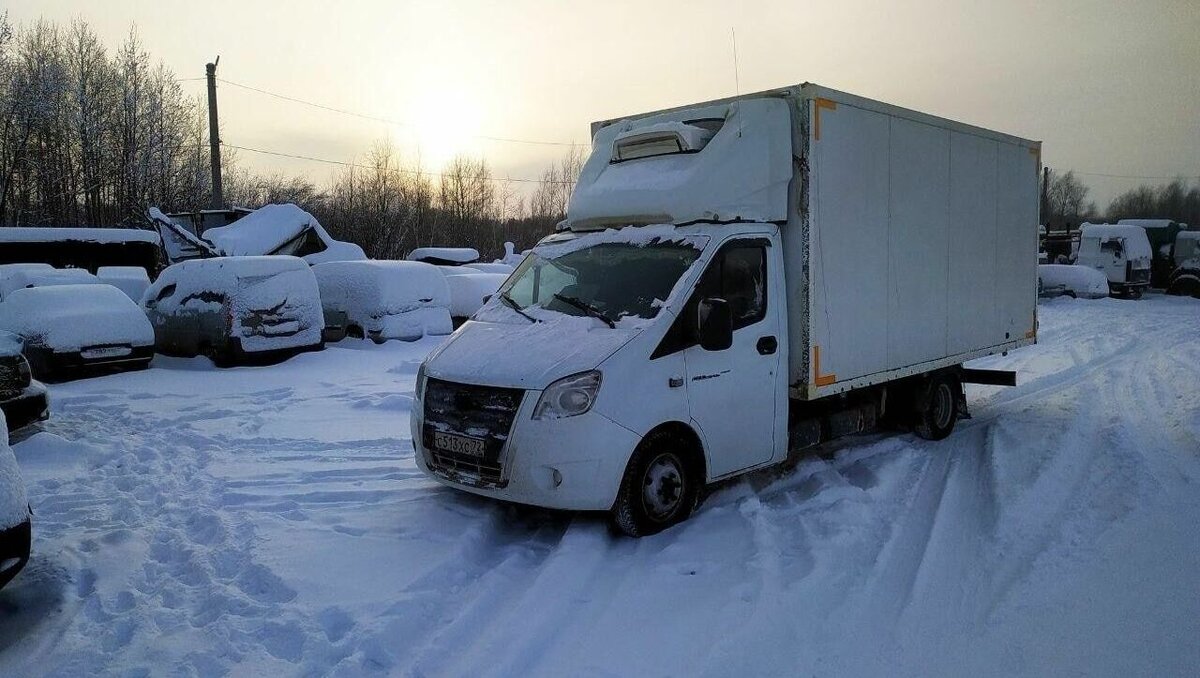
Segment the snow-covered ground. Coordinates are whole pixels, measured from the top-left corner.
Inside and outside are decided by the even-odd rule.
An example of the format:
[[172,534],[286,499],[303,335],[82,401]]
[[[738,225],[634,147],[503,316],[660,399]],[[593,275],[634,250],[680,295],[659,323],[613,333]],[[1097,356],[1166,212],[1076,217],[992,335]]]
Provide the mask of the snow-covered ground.
[[358,675],[921,675],[1189,675],[1200,661],[1200,302],[1152,295],[1141,301],[1059,299],[1041,305],[1040,345],[981,362],[1019,370],[1020,387],[969,389],[973,417],[941,444],[904,435],[846,440],[788,470],[758,474],[718,490],[688,523],[642,541],[611,537],[602,519],[504,506],[439,487],[421,476],[414,465],[407,423],[415,369],[438,339],[381,345],[351,340],[273,367],[214,370],[205,360],[158,359],[147,371],[52,386],[53,415],[42,431],[15,445],[34,509],[35,549],[29,566],[0,596],[0,675]]

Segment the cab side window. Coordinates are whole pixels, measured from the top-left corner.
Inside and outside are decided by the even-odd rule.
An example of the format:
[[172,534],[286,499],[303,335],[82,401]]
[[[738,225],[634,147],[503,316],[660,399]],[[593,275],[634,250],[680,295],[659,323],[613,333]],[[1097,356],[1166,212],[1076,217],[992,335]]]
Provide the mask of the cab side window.
[[698,339],[695,335],[695,320],[698,303],[703,298],[723,298],[729,303],[733,317],[733,331],[761,322],[766,317],[767,303],[766,251],[767,241],[760,239],[751,240],[747,239],[726,244],[716,255],[703,274],[686,306],[651,357],[658,358],[698,344]]
[[734,330],[754,324],[762,320],[766,314],[766,263],[765,248],[758,246],[738,246],[724,251],[722,259],[721,294],[730,304],[734,321],[733,326]]

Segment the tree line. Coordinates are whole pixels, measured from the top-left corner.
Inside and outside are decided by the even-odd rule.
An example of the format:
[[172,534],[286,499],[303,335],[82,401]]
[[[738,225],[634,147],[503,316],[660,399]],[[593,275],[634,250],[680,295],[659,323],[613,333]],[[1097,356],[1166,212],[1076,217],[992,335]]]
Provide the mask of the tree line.
[[1143,185],[1126,191],[1112,200],[1106,210],[1101,212],[1094,202],[1086,200],[1090,190],[1072,171],[1061,173],[1052,170],[1047,173],[1042,202],[1042,223],[1051,229],[1077,228],[1083,222],[1115,222],[1127,218],[1163,218],[1200,227],[1200,185],[1191,185],[1182,178],[1158,185]]
[[[65,26],[44,20],[14,29],[6,14],[0,14],[0,226],[96,226],[143,225],[148,205],[167,212],[208,208],[211,191],[206,105],[202,98],[186,95],[175,72],[149,56],[134,30],[114,52],[106,48],[86,21],[78,19]],[[575,148],[545,170],[530,192],[519,194],[513,181],[497,176],[485,159],[461,155],[439,169],[406,162],[389,142],[380,142],[322,186],[305,177],[255,173],[245,168],[232,148],[222,151],[224,198],[228,206],[256,207],[273,202],[293,202],[313,213],[334,236],[360,244],[370,257],[397,258],[416,247],[435,245],[472,246],[490,255],[500,255],[506,240],[527,248],[565,216],[567,202],[583,161],[582,148]]]

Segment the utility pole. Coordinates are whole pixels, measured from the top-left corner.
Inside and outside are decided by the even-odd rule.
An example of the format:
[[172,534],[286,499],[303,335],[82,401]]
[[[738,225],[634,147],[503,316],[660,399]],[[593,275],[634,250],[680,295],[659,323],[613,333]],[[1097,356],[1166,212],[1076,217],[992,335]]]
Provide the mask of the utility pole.
[[1048,190],[1050,167],[1043,167],[1041,187],[1039,223],[1045,226],[1048,230],[1050,226],[1047,222],[1047,218],[1049,211],[1048,194]]
[[224,205],[221,167],[220,146],[216,89],[216,70],[219,60],[219,56],[211,63],[206,64],[210,145],[211,180],[212,188],[210,207],[214,209],[223,209]]

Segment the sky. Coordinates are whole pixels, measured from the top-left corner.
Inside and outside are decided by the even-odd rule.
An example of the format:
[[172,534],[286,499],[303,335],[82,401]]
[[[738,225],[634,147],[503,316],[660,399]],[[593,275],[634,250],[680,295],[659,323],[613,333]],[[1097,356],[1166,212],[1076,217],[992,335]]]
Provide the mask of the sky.
[[[219,85],[222,138],[228,144],[345,161],[360,159],[375,141],[389,139],[405,158],[435,167],[457,152],[484,156],[498,177],[532,178],[565,153],[568,146],[497,141],[482,137],[588,144],[590,121],[808,81],[1043,142],[1043,163],[1057,170],[1075,169],[1102,210],[1121,190],[1179,175],[1200,182],[1200,0],[1058,0],[838,2],[672,0],[544,1],[264,0],[4,0],[15,24],[45,18],[64,23],[82,16],[113,49],[136,27],[147,50],[184,78],[204,76],[204,64],[220,56],[218,75],[225,80],[387,120],[369,120],[299,105],[231,85]],[[323,182],[337,170],[332,166],[239,151],[241,162],[257,171],[303,173]],[[202,79],[182,83],[189,92],[204,94]]]

